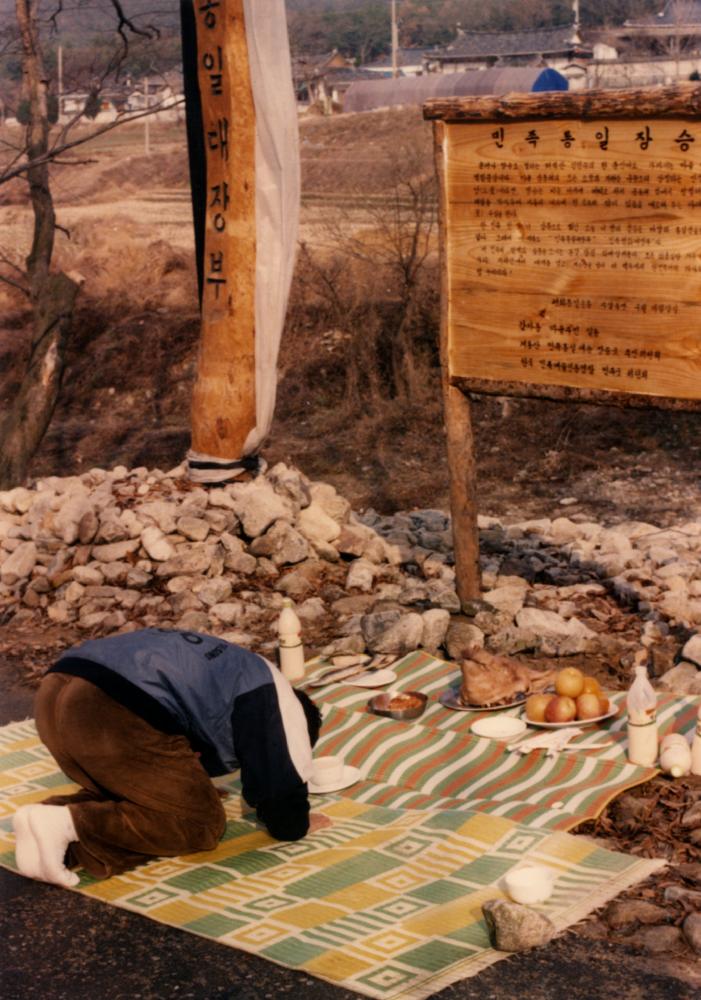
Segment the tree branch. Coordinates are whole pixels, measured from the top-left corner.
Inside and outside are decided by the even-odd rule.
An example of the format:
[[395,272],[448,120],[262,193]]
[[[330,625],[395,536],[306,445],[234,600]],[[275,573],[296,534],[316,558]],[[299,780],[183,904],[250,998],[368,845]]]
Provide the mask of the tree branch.
[[27,172],[32,167],[51,162],[66,151],[96,138],[115,128],[132,122],[153,114],[165,107],[171,108],[183,104],[184,99],[152,106],[139,112],[123,116],[119,116],[113,121],[100,126],[88,135],[76,139],[72,141],[66,141],[50,149],[45,156],[24,162],[13,168],[9,168],[0,173],[0,185]]

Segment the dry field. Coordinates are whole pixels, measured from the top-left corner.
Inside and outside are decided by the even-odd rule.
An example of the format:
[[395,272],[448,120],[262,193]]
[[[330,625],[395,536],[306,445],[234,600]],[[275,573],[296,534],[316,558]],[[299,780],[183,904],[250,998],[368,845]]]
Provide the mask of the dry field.
[[[438,296],[435,253],[420,263],[406,316],[395,261],[383,251],[395,225],[393,198],[406,196],[403,180],[432,177],[431,133],[418,111],[406,110],[303,120],[300,127],[303,185],[300,256],[281,355],[277,416],[265,456],[292,462],[314,477],[332,481],[359,506],[384,510],[448,504],[437,363]],[[32,469],[34,474],[67,472],[96,465],[171,465],[182,459],[188,444],[189,394],[193,376],[198,324],[186,150],[183,127],[151,126],[147,155],[143,125],[116,130],[76,151],[77,164],[54,168],[53,188],[58,210],[57,262],[86,278],[68,350],[68,367],[55,420]],[[474,400],[481,510],[513,518],[553,514],[562,499],[577,498],[568,510],[610,522],[635,517],[666,524],[701,511],[698,485],[699,417],[481,397]],[[4,406],[10,400],[26,356],[26,307],[20,295],[0,286],[0,395]],[[0,252],[18,266],[27,252],[31,223],[25,185],[16,180],[0,189]],[[399,353],[397,329],[405,339]],[[17,142],[17,132],[0,140]]]

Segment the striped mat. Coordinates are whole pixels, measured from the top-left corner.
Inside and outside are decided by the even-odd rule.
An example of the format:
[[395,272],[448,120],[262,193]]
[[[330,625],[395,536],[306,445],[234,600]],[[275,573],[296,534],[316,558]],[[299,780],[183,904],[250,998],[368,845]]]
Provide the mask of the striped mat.
[[[398,677],[392,689],[421,691],[430,697],[425,713],[415,722],[400,722],[368,714],[367,704],[374,691],[341,684],[309,691],[323,710],[324,723],[317,753],[341,754],[347,763],[360,768],[363,781],[339,794],[367,803],[398,808],[471,810],[507,818],[536,829],[567,830],[598,816],[610,800],[628,788],[649,780],[658,770],[628,763],[624,694],[613,695],[612,702],[620,708],[618,715],[602,724],[583,729],[583,733],[572,742],[581,749],[549,758],[543,750],[524,755],[507,752],[502,742],[476,737],[470,732],[471,724],[486,713],[460,712],[443,707],[438,700],[442,693],[459,682],[456,666],[421,652],[404,657],[394,668]],[[673,731],[693,733],[700,699],[660,694],[657,702],[660,734]],[[608,748],[587,750],[587,744],[611,742]],[[524,712],[521,706],[504,713],[517,716]]]
[[[251,819],[236,780],[228,778],[227,828],[221,843],[211,852],[153,862],[126,874],[98,882],[84,875],[76,892],[299,970],[372,998],[422,1000],[455,981],[469,977],[507,955],[491,949],[480,907],[486,900],[503,896],[501,882],[506,872],[526,859],[546,865],[557,873],[554,894],[541,910],[562,930],[665,864],[605,850],[590,840],[559,831],[525,826],[507,817],[464,808],[418,809],[394,808],[347,796],[316,796],[315,809],[328,817],[332,825],[296,843],[276,843]],[[73,789],[39,740],[33,722],[27,721],[0,729],[0,864],[16,871],[10,818],[18,806]],[[357,712],[334,709],[344,717],[372,722]]]

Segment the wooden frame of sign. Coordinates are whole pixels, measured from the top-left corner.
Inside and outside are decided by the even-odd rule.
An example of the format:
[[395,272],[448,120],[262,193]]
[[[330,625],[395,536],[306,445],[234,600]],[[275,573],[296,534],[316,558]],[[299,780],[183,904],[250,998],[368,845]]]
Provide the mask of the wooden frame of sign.
[[480,594],[479,552],[469,392],[630,406],[700,410],[701,402],[701,87],[691,83],[672,87],[611,91],[564,92],[429,101],[424,107],[424,117],[434,121],[435,157],[439,181],[442,290],[441,359],[458,595],[464,603]]

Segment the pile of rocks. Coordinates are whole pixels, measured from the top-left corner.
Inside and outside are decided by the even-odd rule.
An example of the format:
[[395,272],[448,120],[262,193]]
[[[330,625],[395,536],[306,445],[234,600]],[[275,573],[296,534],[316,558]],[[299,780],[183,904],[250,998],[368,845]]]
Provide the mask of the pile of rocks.
[[[456,591],[449,517],[439,510],[422,510],[382,517],[371,510],[359,517],[330,484],[309,481],[300,471],[281,463],[250,480],[208,490],[188,483],[183,465],[168,472],[138,468],[93,469],[80,476],[47,478],[0,494],[0,616],[66,625],[90,635],[154,625],[212,632],[264,651],[274,644],[274,622],[285,595],[296,601],[309,648],[326,653],[385,652],[400,654],[421,648],[457,659],[465,646],[474,643],[507,653],[529,651],[550,657],[594,652],[619,654],[621,641],[590,618],[592,603],[613,592],[619,601],[638,604],[643,638],[652,643],[677,623],[692,629],[701,622],[701,521],[662,531],[640,521],[609,528],[584,520],[564,517],[504,525],[494,518],[480,517],[484,594],[462,610]],[[685,663],[675,666],[674,690],[701,694],[701,639],[684,646]]]

